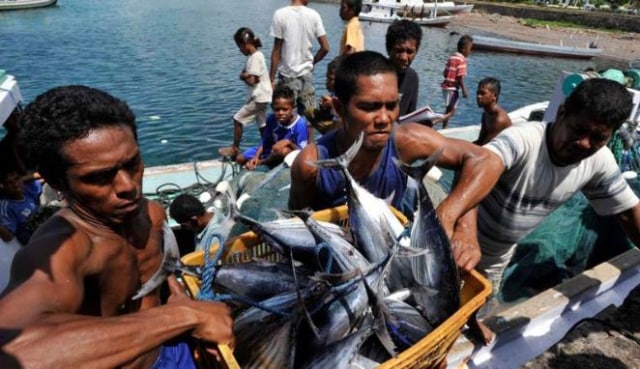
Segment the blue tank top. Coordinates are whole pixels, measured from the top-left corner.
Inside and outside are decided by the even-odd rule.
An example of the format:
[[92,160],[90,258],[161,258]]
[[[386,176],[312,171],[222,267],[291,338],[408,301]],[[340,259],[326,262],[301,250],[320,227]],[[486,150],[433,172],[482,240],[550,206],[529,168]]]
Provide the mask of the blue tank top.
[[[393,130],[387,144],[383,150],[381,159],[375,171],[368,177],[361,181],[360,185],[379,198],[385,199],[394,194],[391,205],[401,210],[407,183],[407,177],[395,164],[391,158],[398,158],[394,140]],[[317,195],[312,206],[315,211],[345,204],[347,195],[344,175],[338,170],[319,167],[316,181]],[[336,149],[335,138],[337,131],[332,131],[319,138],[316,143],[319,160],[333,158],[339,156]]]

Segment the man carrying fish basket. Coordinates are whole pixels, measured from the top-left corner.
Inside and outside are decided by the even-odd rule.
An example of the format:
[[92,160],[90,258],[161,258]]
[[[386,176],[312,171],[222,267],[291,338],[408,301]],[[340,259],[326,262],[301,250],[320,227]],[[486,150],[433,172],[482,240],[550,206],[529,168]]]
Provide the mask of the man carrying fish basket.
[[344,163],[352,177],[374,195],[380,198],[390,198],[392,205],[406,213],[413,211],[412,204],[407,207],[405,196],[408,178],[395,164],[394,159],[408,164],[426,158],[443,149],[437,165],[460,171],[458,180],[451,193],[437,208],[437,214],[446,234],[452,241],[456,262],[461,269],[468,271],[474,268],[481,258],[475,232],[475,213],[461,218],[487,194],[478,192],[472,196],[466,195],[467,187],[491,187],[494,183],[485,183],[487,170],[495,167],[489,163],[498,160],[485,150],[468,142],[444,137],[431,128],[415,123],[395,125],[399,112],[399,99],[396,68],[387,58],[377,52],[365,51],[350,55],[344,59],[336,73],[334,105],[345,125],[338,130],[328,133],[302,150],[291,167],[292,184],[289,201],[290,209],[301,209],[310,207],[316,210],[338,206],[346,202],[346,178],[338,171],[313,165],[318,160],[339,159],[362,134],[364,138],[361,146],[352,161]]
[[162,206],[141,196],[143,165],[137,142],[135,118],[127,104],[102,91],[83,86],[66,86],[52,89],[37,97],[25,110],[23,134],[29,156],[45,180],[55,189],[62,192],[69,205],[57,212],[36,231],[27,245],[16,254],[8,287],[0,296],[0,368],[97,368],[195,368],[190,349],[180,336],[186,334],[211,342],[232,343],[232,319],[226,306],[218,303],[194,301],[187,297],[174,277],[169,277],[170,295],[166,304],[162,305],[158,287],[139,298],[132,297],[163,266],[163,250],[168,243],[163,233],[166,215]]

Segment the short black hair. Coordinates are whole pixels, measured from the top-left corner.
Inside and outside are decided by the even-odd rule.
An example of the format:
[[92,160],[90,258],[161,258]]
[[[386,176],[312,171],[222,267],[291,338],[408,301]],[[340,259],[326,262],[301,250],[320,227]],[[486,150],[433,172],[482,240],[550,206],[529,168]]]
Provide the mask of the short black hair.
[[259,37],[256,37],[255,33],[251,29],[247,27],[240,27],[234,35],[234,40],[237,45],[243,45],[249,43],[253,45],[257,48],[262,47],[262,43]]
[[272,96],[272,104],[278,98],[282,98],[290,100],[293,105],[295,106],[296,102],[295,94],[293,90],[288,86],[284,85],[278,85],[274,90]]
[[422,37],[422,28],[416,23],[406,19],[394,21],[387,29],[385,40],[385,45],[388,54],[397,43],[397,42],[411,39],[415,39],[417,50],[420,46]]
[[73,85],[53,88],[40,95],[25,108],[23,118],[23,128],[21,132],[21,144],[25,149],[29,164],[34,165],[43,178],[55,188],[66,185],[65,173],[69,163],[64,154],[64,145],[74,140],[86,137],[94,130],[105,127],[120,126],[125,126],[130,128],[137,140],[135,116],[127,104],[105,92],[97,89],[79,85]]
[[341,62],[336,72],[334,91],[336,95],[345,105],[356,92],[358,76],[370,76],[385,73],[391,73],[397,76],[397,72],[395,67],[389,59],[380,53],[373,51],[360,51],[352,54],[344,58]]
[[186,223],[190,221],[192,217],[196,216],[200,216],[205,213],[205,209],[203,204],[197,198],[192,195],[186,194],[181,194],[174,199],[170,204],[169,213],[174,220],[179,223]]
[[327,65],[327,71],[333,70],[337,70],[337,69],[342,61],[344,60],[345,56],[346,55],[341,55],[334,57]]
[[633,108],[632,95],[622,84],[611,80],[600,78],[588,79],[579,84],[564,102],[565,116],[580,117],[611,127],[613,130],[617,130],[630,115]]
[[462,51],[468,44],[472,44],[473,43],[473,39],[472,36],[468,35],[462,35],[458,41],[457,46],[457,48],[458,52],[462,52]]
[[480,88],[486,86],[489,90],[495,94],[496,94],[496,98],[499,97],[501,90],[501,84],[499,79],[492,77],[487,77],[485,78],[484,78],[478,82],[478,88]]
[[357,16],[360,14],[362,7],[362,0],[345,0],[345,3],[349,8],[353,10],[355,15]]

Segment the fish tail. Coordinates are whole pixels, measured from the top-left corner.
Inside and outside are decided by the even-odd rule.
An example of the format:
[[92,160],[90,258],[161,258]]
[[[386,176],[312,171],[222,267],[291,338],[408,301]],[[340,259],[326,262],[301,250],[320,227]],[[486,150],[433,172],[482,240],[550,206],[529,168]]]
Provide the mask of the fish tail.
[[393,159],[395,163],[404,173],[420,182],[424,177],[435,165],[439,161],[442,156],[443,152],[443,148],[440,148],[427,158],[423,159],[417,160],[410,164],[405,163],[400,160],[394,157]]
[[361,147],[363,142],[364,135],[365,134],[361,133],[358,138],[350,147],[346,152],[339,156],[335,158],[320,160],[313,162],[309,162],[309,164],[319,167],[326,168],[343,169],[341,170],[347,171],[348,166],[355,157],[359,151]]

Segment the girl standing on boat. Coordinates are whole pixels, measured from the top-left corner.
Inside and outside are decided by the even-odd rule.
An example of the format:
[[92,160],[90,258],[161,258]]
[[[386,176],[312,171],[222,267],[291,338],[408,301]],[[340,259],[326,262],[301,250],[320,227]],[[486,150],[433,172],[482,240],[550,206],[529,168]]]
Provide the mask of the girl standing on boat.
[[239,147],[243,132],[244,127],[255,120],[257,124],[261,134],[266,124],[267,109],[272,97],[272,87],[267,68],[264,55],[259,49],[262,45],[261,40],[256,36],[252,30],[246,27],[242,27],[234,34],[234,39],[241,53],[247,56],[247,60],[244,68],[238,77],[247,84],[249,93],[248,99],[244,106],[233,116],[234,126],[234,137],[232,146],[219,149],[220,155],[234,158],[239,152]]

